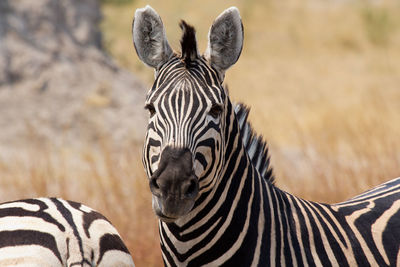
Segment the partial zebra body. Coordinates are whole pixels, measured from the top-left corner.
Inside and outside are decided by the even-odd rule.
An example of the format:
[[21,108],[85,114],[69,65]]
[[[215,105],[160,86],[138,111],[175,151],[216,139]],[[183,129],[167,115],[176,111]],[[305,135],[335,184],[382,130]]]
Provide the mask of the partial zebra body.
[[134,266],[132,258],[114,226],[101,214],[82,204],[57,198],[39,198],[35,199],[27,199],[0,204],[0,266],[55,266],[127,266]]
[[264,208],[264,212],[268,212],[271,218],[267,224],[274,228],[276,235],[268,236],[267,242],[270,246],[268,256],[270,260],[266,264],[289,266],[398,266],[400,253],[400,177],[375,188],[349,200],[338,204],[322,204],[304,200],[284,192],[273,186],[268,189],[269,193],[267,200],[272,204],[273,208]]
[[241,52],[243,40],[243,28],[237,8],[228,8],[216,19],[210,29],[207,50],[203,55],[198,54],[194,28],[184,22],[180,24],[183,32],[181,53],[173,52],[168,43],[160,16],[150,7],[136,10],[133,26],[134,45],[140,59],[155,70],[156,76],[154,84],[148,93],[145,105],[150,114],[147,134],[143,152],[143,160],[153,198],[153,209],[158,218],[161,245],[165,266],[376,266],[400,266],[400,177],[345,202],[331,205],[317,203],[301,199],[283,191],[274,185],[274,178],[265,141],[253,131],[247,120],[249,110],[243,105],[232,105],[227,92],[222,85],[225,71],[236,62]]

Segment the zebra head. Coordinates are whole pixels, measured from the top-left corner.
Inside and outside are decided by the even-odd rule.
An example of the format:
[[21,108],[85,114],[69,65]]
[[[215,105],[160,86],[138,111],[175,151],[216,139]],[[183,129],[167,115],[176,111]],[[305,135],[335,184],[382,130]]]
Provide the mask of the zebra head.
[[225,71],[237,61],[241,53],[243,42],[243,28],[238,10],[233,6],[219,15],[210,28],[206,52],[202,56],[198,52],[194,28],[183,21],[179,24],[183,31],[181,42],[181,53],[173,52],[167,40],[164,27],[160,17],[149,5],[136,11],[132,27],[134,45],[139,58],[146,64],[155,69],[155,81],[147,96],[145,107],[150,113],[148,128],[143,153],[143,161],[153,197],[153,210],[160,219],[166,222],[171,222],[189,213],[201,200],[201,195],[212,189],[223,169],[226,137],[229,126],[226,121],[232,120],[232,107],[227,94],[222,85]]

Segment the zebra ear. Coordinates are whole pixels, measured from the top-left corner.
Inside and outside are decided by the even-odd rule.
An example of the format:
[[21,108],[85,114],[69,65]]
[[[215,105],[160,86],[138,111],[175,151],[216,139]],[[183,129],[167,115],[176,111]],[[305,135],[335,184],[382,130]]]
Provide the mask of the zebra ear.
[[227,9],[217,17],[209,31],[208,41],[208,45],[204,56],[214,68],[221,72],[222,74],[237,61],[241,53],[243,44],[243,27],[240,15],[238,10],[235,6]]
[[167,40],[164,27],[161,18],[153,8],[148,5],[146,7],[136,10],[132,26],[132,33],[134,46],[139,57],[145,64],[157,69],[173,55],[173,52]]

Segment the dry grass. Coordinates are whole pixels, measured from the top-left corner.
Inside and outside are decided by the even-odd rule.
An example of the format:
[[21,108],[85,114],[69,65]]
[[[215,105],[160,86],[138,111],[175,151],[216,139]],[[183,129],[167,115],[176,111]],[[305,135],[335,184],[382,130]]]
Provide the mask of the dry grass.
[[[309,1],[272,1],[255,0],[249,1],[154,1],[149,2],[161,15],[167,28],[167,34],[173,46],[177,48],[180,34],[177,24],[180,17],[197,26],[200,51],[204,49],[208,28],[214,18],[225,8],[233,4],[240,8],[245,26],[245,45],[241,60],[227,74],[226,80],[233,100],[244,102],[252,107],[251,119],[257,130],[269,140],[273,164],[280,187],[299,196],[317,201],[332,202],[344,200],[368,188],[400,175],[400,21],[400,5],[394,1],[382,1],[375,5],[355,1],[348,3]],[[46,146],[36,145],[23,151],[12,162],[8,158],[0,158],[1,200],[41,196],[58,196],[86,203],[105,214],[119,230],[132,253],[137,266],[161,266],[161,261],[156,221],[151,211],[150,194],[140,161],[140,144],[133,143],[126,151],[115,152],[112,144],[105,139],[94,148],[90,147],[56,149]],[[123,0],[119,1],[105,0],[103,6],[105,21],[103,25],[106,47],[121,65],[132,70],[150,84],[153,77],[152,71],[138,61],[131,44],[130,25],[135,8],[144,6],[148,2]]]

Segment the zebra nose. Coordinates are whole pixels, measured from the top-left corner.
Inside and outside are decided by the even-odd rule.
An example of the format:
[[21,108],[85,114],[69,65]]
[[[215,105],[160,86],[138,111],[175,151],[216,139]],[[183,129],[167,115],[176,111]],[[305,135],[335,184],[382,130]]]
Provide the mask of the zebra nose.
[[194,176],[189,177],[189,178],[182,181],[177,181],[173,182],[168,180],[168,178],[163,177],[161,178],[152,176],[149,183],[151,192],[156,196],[160,198],[174,197],[184,199],[194,199],[197,195],[199,188],[198,179]]
[[199,188],[198,180],[193,171],[192,154],[188,149],[166,147],[162,152],[159,166],[157,170],[150,179],[149,183],[151,191],[157,197],[165,199],[167,198],[180,199],[193,199],[197,196]]

